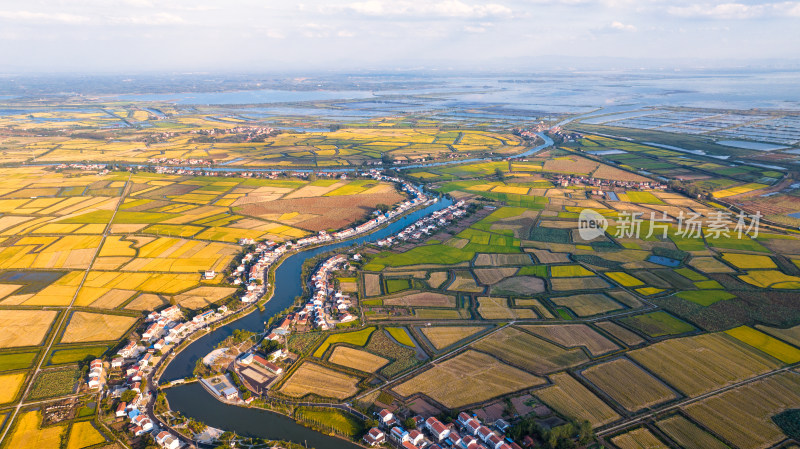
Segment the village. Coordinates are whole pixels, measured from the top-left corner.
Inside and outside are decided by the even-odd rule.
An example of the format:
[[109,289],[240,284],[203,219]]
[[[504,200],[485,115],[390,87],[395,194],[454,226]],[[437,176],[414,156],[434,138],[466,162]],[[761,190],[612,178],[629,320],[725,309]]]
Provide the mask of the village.
[[410,422],[415,428],[408,430],[400,425],[398,418],[389,409],[383,409],[375,414],[379,425],[370,429],[363,438],[363,442],[371,447],[388,443],[401,449],[522,449],[522,447],[504,434],[510,428],[510,424],[501,418],[490,424],[485,424],[476,416],[461,412],[454,421],[446,425],[434,416],[426,418],[418,415],[411,418]]
[[[156,366],[178,345],[195,333],[235,313],[224,305],[204,311],[187,320],[177,304],[158,311],[153,311],[146,317],[140,340],[129,340],[108,363],[99,358],[91,362],[86,385],[115,400],[114,418],[123,423],[133,437],[151,435],[157,444],[166,449],[178,449],[185,444],[179,436],[169,430],[160,428],[152,412],[155,393],[147,388],[147,379],[152,377]],[[334,289],[333,272],[347,267],[348,259],[346,255],[335,255],[320,263],[310,280],[311,295],[307,302],[281,320],[276,326],[268,331],[260,347],[235,355],[229,368],[253,394],[262,395],[283,373],[283,368],[276,363],[282,360],[293,361],[295,356],[283,350],[281,342],[293,331],[303,331],[313,329],[328,330],[339,324],[355,321],[350,297]],[[361,174],[376,180],[397,183],[411,197],[385,212],[375,211],[372,218],[359,225],[329,234],[324,231],[312,236],[279,244],[271,241],[257,242],[247,238],[239,241],[241,246],[253,246],[242,257],[229,279],[233,285],[242,285],[246,292],[239,298],[244,305],[258,302],[268,290],[266,275],[269,268],[289,251],[333,241],[347,239],[370,231],[418,206],[432,204],[438,201],[437,197],[429,198],[421,188],[395,177],[386,176],[375,169]],[[255,397],[241,392],[227,374],[200,380],[204,387],[221,400],[236,404],[250,404]],[[409,228],[430,229],[462,214],[464,203],[452,205],[416,222]],[[202,274],[207,280],[218,275],[211,269]],[[192,170],[162,168],[163,170],[196,174]],[[414,238],[405,229],[400,238]],[[213,360],[212,353],[203,360],[210,364]],[[228,348],[218,348],[215,352],[223,351]],[[338,172],[337,177],[347,177]]]

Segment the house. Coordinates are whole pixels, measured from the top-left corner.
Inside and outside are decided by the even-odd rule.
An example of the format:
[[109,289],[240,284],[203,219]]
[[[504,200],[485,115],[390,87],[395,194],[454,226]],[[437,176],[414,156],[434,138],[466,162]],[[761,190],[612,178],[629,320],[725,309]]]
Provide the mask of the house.
[[419,446],[422,441],[424,440],[424,436],[417,430],[415,429],[408,432],[409,440],[410,442],[416,446]]
[[390,435],[393,439],[399,443],[404,442],[409,440],[409,433],[399,426],[395,426],[390,430]]
[[118,355],[124,358],[131,358],[136,354],[137,350],[137,346],[135,342],[131,341],[130,342],[123,347],[123,348],[118,351]]
[[535,441],[528,435],[526,435],[522,440],[522,445],[527,448],[532,447],[535,445]]
[[478,441],[478,440],[471,436],[466,436],[461,439],[461,440],[459,444],[464,449],[473,449],[477,447]]
[[413,444],[409,441],[403,441],[402,445],[403,449],[419,449],[418,447]]
[[488,438],[486,442],[487,445],[492,449],[500,449],[501,445],[505,444],[504,439],[497,435],[493,433]]
[[390,427],[397,422],[392,412],[386,409],[382,409],[378,414],[381,423],[389,427]]
[[111,360],[111,367],[114,368],[121,368],[124,361],[125,360],[121,357],[117,357]]
[[156,443],[165,449],[176,449],[180,448],[181,444],[179,440],[173,435],[166,431],[161,431],[156,437]]
[[123,417],[123,419],[126,415],[127,402],[121,402],[116,409],[115,416],[118,417]]
[[495,421],[494,425],[498,430],[502,432],[506,432],[510,426],[510,424],[504,420],[503,419],[499,419]]
[[221,392],[221,396],[225,397],[225,399],[229,400],[233,400],[237,398],[238,396],[238,391],[236,388],[232,387],[228,387]]
[[466,426],[466,424],[472,417],[466,413],[462,412],[458,414],[457,420],[461,426]]
[[488,427],[484,426],[480,426],[477,430],[476,434],[482,441],[487,442],[492,434],[494,433]]
[[472,418],[466,422],[465,426],[464,426],[467,431],[473,435],[477,434],[478,430],[481,426],[481,424],[477,419],[473,418]]
[[441,441],[448,437],[451,431],[442,423],[435,417],[431,417],[426,420],[425,425],[436,441]]
[[134,433],[138,436],[149,431],[154,427],[151,421],[146,415],[140,414],[132,418],[131,421],[135,428],[141,432],[136,434],[136,430]]
[[370,446],[374,446],[378,444],[381,444],[385,442],[385,435],[382,431],[375,427],[372,427],[363,438],[364,442]]
[[213,270],[206,270],[204,273],[204,279],[207,280],[211,280],[215,278],[216,274],[215,270],[211,269]]

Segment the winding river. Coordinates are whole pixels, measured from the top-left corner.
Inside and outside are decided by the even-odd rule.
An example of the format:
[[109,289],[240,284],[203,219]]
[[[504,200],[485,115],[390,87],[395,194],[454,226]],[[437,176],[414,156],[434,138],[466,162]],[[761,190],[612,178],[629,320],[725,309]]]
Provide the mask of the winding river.
[[[401,217],[387,226],[355,239],[333,243],[299,252],[287,257],[276,269],[273,296],[265,305],[263,312],[257,309],[241,318],[205,335],[189,345],[170,362],[161,377],[161,383],[191,376],[196,362],[237,329],[262,332],[268,319],[294,303],[294,298],[303,294],[302,267],[305,261],[318,255],[338,249],[375,241],[397,233],[415,221],[454,203],[449,199],[440,197],[440,201]],[[194,418],[214,427],[235,431],[242,436],[291,441],[319,449],[352,449],[359,447],[346,441],[319,433],[298,424],[286,416],[265,410],[227,405],[214,398],[197,383],[173,387],[165,390],[171,409],[179,411],[185,416]],[[542,134],[545,143],[525,152],[520,156],[526,156],[552,145],[553,141]]]

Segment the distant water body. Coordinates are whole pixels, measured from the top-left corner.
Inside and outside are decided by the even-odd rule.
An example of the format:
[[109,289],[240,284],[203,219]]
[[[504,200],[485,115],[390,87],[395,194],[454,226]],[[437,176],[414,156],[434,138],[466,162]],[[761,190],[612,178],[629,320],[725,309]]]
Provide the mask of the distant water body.
[[[396,83],[391,90],[329,90],[297,91],[272,89],[205,93],[177,93],[137,95],[117,95],[109,98],[120,100],[165,102],[186,105],[220,105],[290,103],[335,100],[378,100],[397,95],[416,95],[425,97],[420,105],[407,104],[409,111],[421,108],[437,108],[502,107],[519,110],[544,111],[559,113],[589,113],[601,107],[604,113],[632,111],[640,108],[658,106],[674,106],[741,109],[761,108],[800,109],[800,71],[756,72],[663,71],[646,73],[620,72],[586,73],[569,72],[538,74],[513,74],[498,76],[454,77],[431,78],[437,86],[423,89],[396,89]],[[381,110],[386,113],[405,111],[404,106],[378,101],[364,101],[351,104],[336,104],[343,109],[328,109],[333,112]],[[500,111],[483,111],[483,114],[504,114]],[[315,109],[317,115],[326,109]]]

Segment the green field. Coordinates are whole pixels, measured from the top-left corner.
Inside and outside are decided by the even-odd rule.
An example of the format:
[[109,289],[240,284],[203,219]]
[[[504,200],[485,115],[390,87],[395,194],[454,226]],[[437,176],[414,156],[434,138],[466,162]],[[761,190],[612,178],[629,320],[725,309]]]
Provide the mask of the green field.
[[670,335],[677,335],[695,330],[694,326],[679,319],[662,310],[645,314],[622,318],[620,322],[630,327],[640,331],[651,337],[660,337]]
[[709,306],[719,301],[735,298],[736,296],[724,290],[704,290],[702,291],[688,291],[678,292],[676,296],[701,305],[704,306]]
[[98,358],[108,350],[108,346],[97,346],[95,347],[87,347],[64,349],[56,349],[52,351],[47,362],[48,365],[55,365],[73,363],[90,359]]
[[368,327],[358,331],[334,334],[328,336],[324,342],[317,348],[313,355],[316,357],[321,358],[330,345],[338,343],[346,343],[358,346],[364,346],[367,342],[371,334],[375,331],[376,327]]
[[410,289],[411,288],[411,284],[410,280],[406,279],[387,279],[386,282],[386,288],[387,294],[390,294]]
[[318,430],[330,432],[352,438],[359,437],[364,431],[364,427],[363,422],[352,415],[341,410],[328,408],[306,407],[298,407],[295,412],[295,418],[299,421],[305,423]]
[[33,363],[38,353],[36,352],[23,352],[19,353],[0,353],[0,371],[8,371],[29,368]]
[[416,347],[415,343],[410,337],[406,329],[398,327],[387,327],[386,330],[397,342],[406,346],[412,347]]

